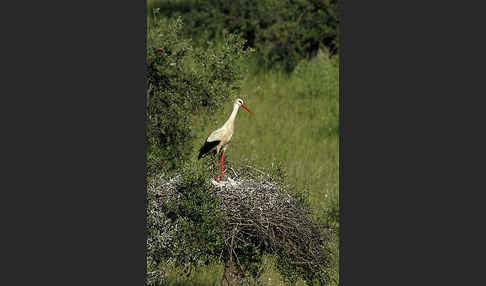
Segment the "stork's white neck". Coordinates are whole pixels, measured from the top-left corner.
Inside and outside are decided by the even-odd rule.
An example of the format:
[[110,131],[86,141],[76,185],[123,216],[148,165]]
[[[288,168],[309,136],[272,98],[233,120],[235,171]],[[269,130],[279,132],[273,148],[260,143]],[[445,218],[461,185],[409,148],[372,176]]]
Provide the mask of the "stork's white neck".
[[238,104],[234,104],[234,107],[232,112],[230,116],[226,122],[225,121],[225,125],[233,125],[239,108],[239,105]]

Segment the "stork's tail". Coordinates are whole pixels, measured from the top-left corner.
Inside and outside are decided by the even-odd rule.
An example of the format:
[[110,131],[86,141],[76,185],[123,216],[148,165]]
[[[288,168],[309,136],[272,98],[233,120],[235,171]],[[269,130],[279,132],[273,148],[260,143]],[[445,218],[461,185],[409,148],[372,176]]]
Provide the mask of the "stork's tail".
[[212,141],[210,142],[206,141],[204,145],[200,148],[200,151],[198,156],[198,160],[202,158],[203,156],[209,152],[220,143],[219,139],[218,141]]

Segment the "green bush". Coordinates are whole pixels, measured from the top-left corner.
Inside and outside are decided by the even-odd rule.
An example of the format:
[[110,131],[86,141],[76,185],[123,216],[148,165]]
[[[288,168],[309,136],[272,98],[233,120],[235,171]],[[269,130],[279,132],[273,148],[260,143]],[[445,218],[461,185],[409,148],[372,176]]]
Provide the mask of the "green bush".
[[281,67],[290,72],[301,59],[313,57],[319,49],[327,49],[332,54],[337,54],[339,47],[339,33],[338,0],[236,0],[232,1],[220,0],[192,0],[172,1],[156,1],[154,5],[158,6],[165,15],[171,17],[182,16],[187,24],[184,28],[184,32],[203,45],[207,39],[220,38],[224,31],[240,34],[247,41],[247,45],[257,50],[257,59],[260,65],[265,68]]
[[239,90],[239,82],[242,77],[244,66],[242,61],[250,51],[243,51],[244,40],[233,34],[224,34],[222,43],[218,45],[209,44],[211,48],[205,49],[193,47],[190,41],[184,38],[182,34],[182,19],[168,20],[158,17],[158,12],[154,10],[154,16],[148,21],[146,50],[147,56],[147,104],[146,113],[147,167],[149,176],[161,169],[173,169],[181,165],[181,161],[190,153],[192,141],[190,123],[191,116],[202,114],[208,115],[220,108],[222,104],[227,102],[227,98],[236,98]]
[[219,214],[218,202],[213,196],[207,180],[208,172],[194,166],[185,165],[181,168],[174,184],[178,189],[171,189],[168,175],[159,174],[153,178],[149,185],[147,193],[147,263],[148,285],[162,285],[170,267],[183,267],[184,271],[189,274],[195,267],[209,264],[218,260],[224,249],[223,234],[224,218]]

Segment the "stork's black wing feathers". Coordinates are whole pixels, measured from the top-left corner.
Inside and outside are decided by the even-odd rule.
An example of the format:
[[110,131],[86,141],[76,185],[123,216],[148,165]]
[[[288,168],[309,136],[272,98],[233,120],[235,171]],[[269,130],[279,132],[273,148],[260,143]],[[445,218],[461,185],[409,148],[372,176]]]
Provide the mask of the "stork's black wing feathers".
[[201,157],[210,151],[220,143],[220,140],[215,140],[217,141],[212,141],[210,142],[206,141],[204,145],[200,148],[200,151],[198,156],[198,160],[202,158]]

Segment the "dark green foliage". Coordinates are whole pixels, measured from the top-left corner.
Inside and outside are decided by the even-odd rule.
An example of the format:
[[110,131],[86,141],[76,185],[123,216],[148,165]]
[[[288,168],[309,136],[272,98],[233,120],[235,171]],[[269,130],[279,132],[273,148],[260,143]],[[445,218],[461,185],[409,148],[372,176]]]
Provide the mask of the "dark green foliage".
[[247,40],[247,44],[257,50],[257,59],[260,65],[265,68],[281,67],[288,71],[292,70],[301,59],[314,56],[320,48],[329,50],[331,54],[337,53],[339,48],[339,31],[338,0],[235,0],[231,1],[221,0],[188,0],[184,1],[156,1],[157,5],[163,14],[170,17],[183,16],[185,23],[184,32],[202,44],[208,39],[220,38],[226,31],[239,34]]
[[206,185],[207,178],[193,172],[189,172],[182,175],[182,179],[179,188],[178,198],[167,201],[168,213],[181,222],[181,231],[177,232],[176,239],[180,242],[180,246],[178,250],[183,250],[172,258],[177,257],[180,262],[185,263],[206,263],[212,259],[216,259],[223,249],[222,235],[223,225],[222,217],[218,213],[217,202],[211,195],[210,189]]
[[220,255],[224,255],[224,244],[223,240],[224,218],[220,213],[218,206],[218,202],[214,197],[207,181],[207,173],[192,166],[184,166],[179,175],[173,189],[160,183],[169,179],[162,175],[156,176],[150,184],[147,193],[147,245],[148,281],[150,285],[157,285],[162,282],[168,268],[173,267],[184,267],[186,271],[192,271],[196,266],[205,265],[220,259]]
[[182,37],[182,19],[168,21],[158,17],[158,12],[154,12],[154,16],[149,21],[147,32],[147,128],[146,132],[147,144],[147,167],[149,177],[161,169],[173,169],[181,165],[181,161],[188,156],[192,146],[192,140],[190,122],[192,116],[200,114],[209,115],[226,103],[228,98],[236,98],[243,69],[242,60],[249,51],[243,51],[244,41],[234,34],[225,34],[222,43],[216,46],[211,45],[208,49],[196,48],[192,46],[190,41]]

